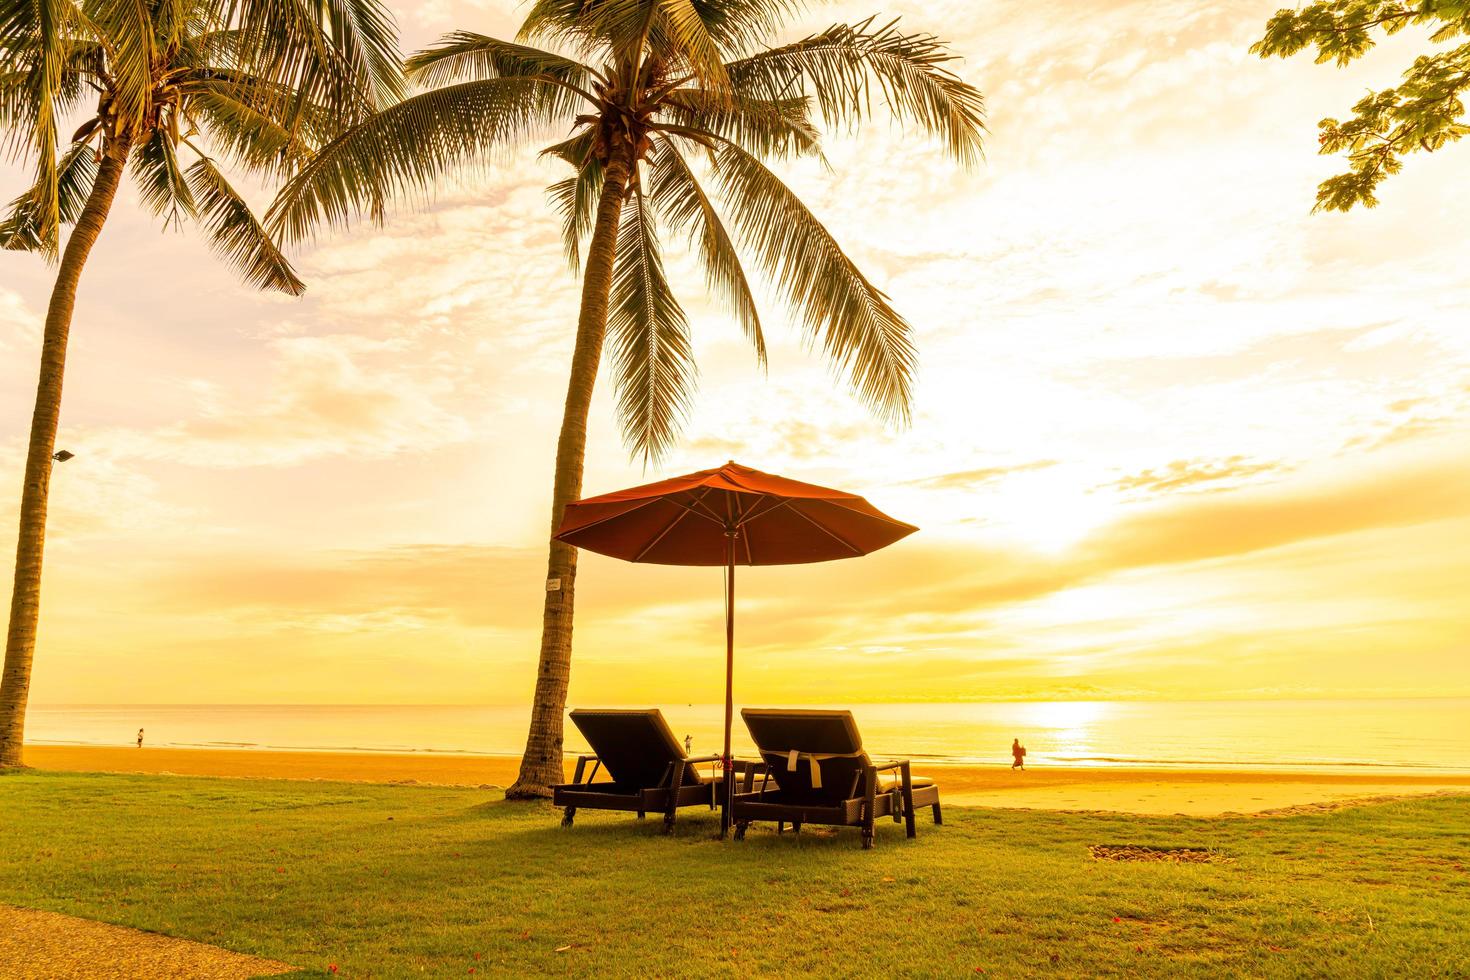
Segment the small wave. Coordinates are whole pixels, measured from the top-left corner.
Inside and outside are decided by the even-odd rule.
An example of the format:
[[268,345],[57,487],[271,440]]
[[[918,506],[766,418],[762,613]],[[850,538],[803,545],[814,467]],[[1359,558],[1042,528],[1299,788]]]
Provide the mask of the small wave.
[[518,756],[519,752],[507,751],[430,748],[406,746],[352,746],[330,745],[265,745],[259,747],[265,750],[322,753],[419,755],[435,754],[440,755],[476,757],[495,757]]

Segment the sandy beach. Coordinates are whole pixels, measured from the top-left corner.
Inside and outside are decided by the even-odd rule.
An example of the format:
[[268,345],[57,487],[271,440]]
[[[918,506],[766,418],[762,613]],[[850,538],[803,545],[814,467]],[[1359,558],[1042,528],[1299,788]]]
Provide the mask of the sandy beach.
[[[1219,815],[1329,805],[1357,799],[1448,792],[1470,792],[1470,774],[1328,773],[1196,770],[1149,768],[1034,768],[1015,773],[1004,767],[932,766],[925,771],[941,784],[945,801],[950,804],[1060,810],[1096,810],[1150,814]],[[511,757],[448,755],[217,750],[83,746],[29,745],[26,749],[27,764],[38,769],[444,785],[502,787],[514,779],[517,760]]]

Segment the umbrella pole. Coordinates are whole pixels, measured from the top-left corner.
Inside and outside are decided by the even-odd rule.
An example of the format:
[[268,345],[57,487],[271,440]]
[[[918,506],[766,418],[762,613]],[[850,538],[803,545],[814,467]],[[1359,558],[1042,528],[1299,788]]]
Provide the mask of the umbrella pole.
[[735,595],[734,578],[735,532],[727,532],[726,593],[725,597],[727,650],[723,757],[722,755],[723,792],[720,838],[724,839],[729,831],[735,786],[731,741],[733,720],[734,599]]

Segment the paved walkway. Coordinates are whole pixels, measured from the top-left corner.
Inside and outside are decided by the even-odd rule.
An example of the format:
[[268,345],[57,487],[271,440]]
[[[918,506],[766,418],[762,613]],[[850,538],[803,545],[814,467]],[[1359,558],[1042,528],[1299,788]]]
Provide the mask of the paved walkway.
[[295,968],[283,963],[237,953],[204,944],[55,913],[0,905],[0,980],[122,980],[180,978],[195,980],[241,980],[290,972]]

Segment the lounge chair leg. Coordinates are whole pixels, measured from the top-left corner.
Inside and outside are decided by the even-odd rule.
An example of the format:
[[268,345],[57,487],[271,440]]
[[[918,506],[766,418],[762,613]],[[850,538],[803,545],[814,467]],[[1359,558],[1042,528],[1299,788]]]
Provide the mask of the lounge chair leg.
[[933,821],[935,825],[942,825],[943,823],[941,807],[939,802],[935,802],[932,806]]
[[793,833],[798,834],[800,833],[802,824],[801,821],[793,821],[792,824]]
[[744,841],[748,825],[748,821],[737,821],[734,826],[733,839],[736,841]]
[[664,816],[663,823],[663,834],[671,834],[674,828],[675,820],[675,816],[673,813],[669,813]]
[[565,808],[563,817],[561,823],[562,827],[570,827],[573,825],[576,808],[571,806]]
[[637,811],[637,819],[641,821],[646,819],[646,811]]
[[778,821],[778,834],[784,834],[785,825],[785,821]]
[[864,799],[861,812],[862,847],[865,851],[873,846],[875,832],[874,828],[876,812],[877,788],[877,771],[873,766],[869,765],[864,768],[863,776],[864,784]]

